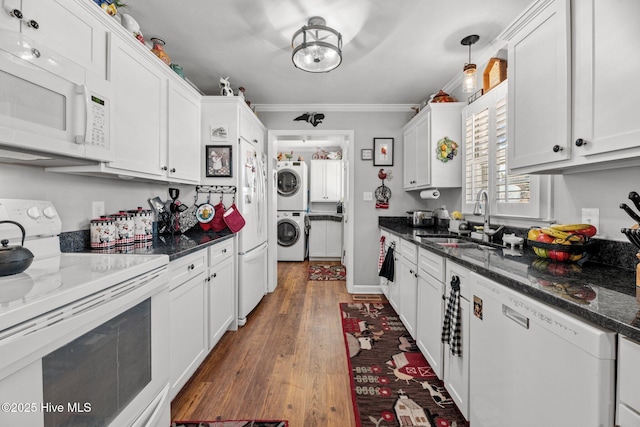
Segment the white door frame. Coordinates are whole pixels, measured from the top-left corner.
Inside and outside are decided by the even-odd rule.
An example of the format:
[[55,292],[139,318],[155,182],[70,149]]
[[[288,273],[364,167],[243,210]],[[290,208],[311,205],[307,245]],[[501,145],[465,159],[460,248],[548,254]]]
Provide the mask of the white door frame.
[[273,292],[277,285],[277,185],[277,170],[274,165],[277,158],[277,141],[281,136],[285,136],[289,139],[298,135],[302,139],[311,137],[319,140],[324,136],[328,137],[338,135],[343,137],[343,160],[350,163],[347,168],[347,177],[346,196],[344,202],[343,222],[345,232],[344,241],[346,276],[346,285],[348,293],[353,293],[354,285],[354,223],[352,219],[354,215],[354,200],[350,200],[354,194],[354,173],[355,149],[354,130],[268,130],[267,137],[268,173],[269,185],[268,199],[270,203],[268,218],[269,229],[268,234],[269,247],[268,260],[269,265],[268,272],[268,291]]

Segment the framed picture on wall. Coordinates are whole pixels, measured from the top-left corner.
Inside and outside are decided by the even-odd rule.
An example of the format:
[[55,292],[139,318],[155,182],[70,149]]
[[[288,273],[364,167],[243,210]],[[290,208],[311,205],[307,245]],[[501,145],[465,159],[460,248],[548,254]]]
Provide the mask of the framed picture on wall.
[[371,149],[362,149],[361,152],[361,160],[372,160],[373,156],[373,153]]
[[207,145],[205,154],[206,158],[206,177],[232,177],[232,145]]
[[393,166],[393,156],[394,138],[374,138],[373,159],[373,166]]

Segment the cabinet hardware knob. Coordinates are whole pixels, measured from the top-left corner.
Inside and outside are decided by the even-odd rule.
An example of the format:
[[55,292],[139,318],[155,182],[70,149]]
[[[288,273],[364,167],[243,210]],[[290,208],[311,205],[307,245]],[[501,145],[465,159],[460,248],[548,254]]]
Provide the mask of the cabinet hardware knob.
[[555,152],[556,153],[564,150],[564,147],[562,147],[558,145],[554,145],[553,148],[553,152]]
[[188,270],[193,270],[195,268],[194,264],[192,264],[188,266]]
[[217,277],[217,273],[213,273],[213,276],[211,277],[216,278]]
[[32,48],[31,51],[34,56],[34,57],[39,58],[41,55],[40,51],[38,49],[34,48]]
[[37,21],[33,20],[29,20],[28,22],[27,20],[27,25],[32,28],[36,30],[39,29],[39,25]]
[[14,10],[10,10],[9,13],[11,16],[21,20],[23,17],[21,10],[17,9],[12,9]]
[[581,138],[579,138],[575,141],[575,145],[578,147],[580,147],[587,144],[588,143]]
[[226,248],[222,250],[222,252],[223,254],[227,252],[227,249]]
[[167,166],[163,166],[161,169],[161,170],[166,171],[168,170],[168,167]]
[[176,171],[175,167],[174,169],[173,167],[170,171],[171,173],[175,173]]

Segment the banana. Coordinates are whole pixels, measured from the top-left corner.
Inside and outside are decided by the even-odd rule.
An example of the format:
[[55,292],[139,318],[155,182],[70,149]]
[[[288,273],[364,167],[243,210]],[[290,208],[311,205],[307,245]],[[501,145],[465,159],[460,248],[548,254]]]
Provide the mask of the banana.
[[549,227],[555,230],[566,231],[575,231],[584,229],[588,228],[592,225],[590,224],[554,224]]
[[582,239],[578,236],[570,234],[564,231],[559,230],[552,228],[542,228],[539,230],[543,233],[556,238],[556,239],[560,239],[565,240],[572,242],[580,242]]

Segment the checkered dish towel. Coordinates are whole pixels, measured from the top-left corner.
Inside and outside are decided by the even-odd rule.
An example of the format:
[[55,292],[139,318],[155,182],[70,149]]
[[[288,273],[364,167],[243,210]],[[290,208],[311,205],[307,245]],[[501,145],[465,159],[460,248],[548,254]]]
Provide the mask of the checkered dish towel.
[[461,339],[461,324],[460,301],[460,280],[458,276],[453,276],[451,282],[451,290],[444,318],[444,321],[442,333],[442,342],[449,343],[452,356],[462,356]]
[[385,236],[381,236],[380,238],[380,242],[381,246],[380,251],[378,265],[378,271],[379,273],[381,269],[384,262],[385,254]]

